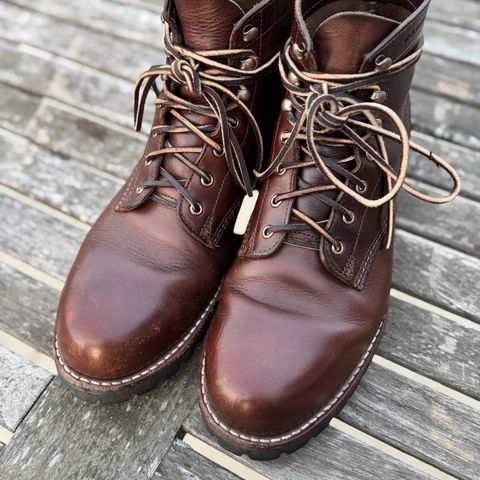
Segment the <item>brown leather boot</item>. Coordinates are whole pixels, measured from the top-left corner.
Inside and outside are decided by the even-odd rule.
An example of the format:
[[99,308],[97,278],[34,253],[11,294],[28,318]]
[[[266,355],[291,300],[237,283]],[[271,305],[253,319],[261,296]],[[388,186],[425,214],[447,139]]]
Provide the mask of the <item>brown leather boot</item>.
[[[289,35],[293,8],[289,0],[196,0],[167,1],[164,13],[166,64],[152,67],[140,77],[135,90],[135,127],[140,130],[146,96],[152,88],[156,94],[156,111],[145,151],[126,184],[107,207],[85,239],[68,278],[58,309],[54,354],[59,374],[85,400],[118,401],[151,388],[162,378],[172,373],[199,337],[216,303],[222,279],[235,254],[232,232],[234,220],[245,191],[251,193],[253,168],[259,168],[263,153],[262,138],[270,135],[275,118],[274,105],[280,105],[281,91],[277,68],[278,55]],[[165,81],[160,92],[155,82],[160,76]]]
[[[415,65],[421,53],[422,29],[429,1],[414,0],[368,1],[352,0],[297,2],[292,38],[283,51],[280,70],[285,91],[269,167],[258,175],[264,182],[239,255],[225,279],[217,311],[204,348],[199,385],[200,406],[209,427],[231,451],[248,453],[254,459],[269,459],[298,448],[327,425],[349,398],[372,359],[385,325],[392,270],[392,234],[395,196],[401,188],[421,199],[435,203],[449,202],[459,191],[459,177],[442,159],[409,142],[409,106],[408,93]],[[447,198],[433,198],[414,190],[405,180],[410,148],[421,153],[450,174],[456,184]]]

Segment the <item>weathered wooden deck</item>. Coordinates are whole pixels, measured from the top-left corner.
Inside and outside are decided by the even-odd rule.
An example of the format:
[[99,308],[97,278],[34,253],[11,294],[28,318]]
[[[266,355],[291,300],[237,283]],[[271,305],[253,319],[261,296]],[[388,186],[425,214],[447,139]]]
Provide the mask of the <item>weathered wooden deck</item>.
[[[323,433],[298,452],[267,463],[257,463],[241,457],[228,464],[236,473],[228,472],[207,457],[221,463],[229,457],[211,453],[222,449],[205,431],[194,396],[195,358],[174,377],[149,394],[115,406],[87,405],[71,396],[55,377],[50,354],[51,336],[59,290],[84,234],[127,175],[143,149],[144,136],[131,133],[131,82],[147,67],[161,61],[160,0],[8,0],[0,3],[0,478],[9,480],[122,479],[269,479],[273,480],[338,479],[480,479],[480,202],[480,3],[476,0],[433,0],[426,32],[425,54],[417,70],[412,97],[415,140],[448,158],[463,176],[463,195],[449,206],[434,207],[403,196],[398,218],[394,283],[390,321],[377,357],[348,405]],[[426,189],[436,190],[445,187],[444,179],[415,158],[409,175]]]

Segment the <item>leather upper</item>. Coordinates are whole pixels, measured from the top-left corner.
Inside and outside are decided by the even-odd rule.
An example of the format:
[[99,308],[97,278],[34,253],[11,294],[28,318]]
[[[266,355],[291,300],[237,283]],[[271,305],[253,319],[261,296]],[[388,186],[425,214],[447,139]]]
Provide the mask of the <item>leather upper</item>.
[[[392,248],[387,248],[388,207],[368,208],[344,193],[329,188],[321,201],[315,194],[295,196],[296,191],[330,183],[317,165],[288,168],[307,160],[303,149],[306,139],[291,143],[276,171],[268,175],[264,181],[239,254],[226,278],[215,317],[206,342],[200,385],[202,408],[211,425],[231,442],[242,442],[263,447],[300,435],[311,422],[329,414],[349,387],[356,382],[360,371],[372,355],[385,321],[392,270]],[[421,47],[421,29],[429,2],[391,2],[387,8],[383,2],[319,2],[297,0],[292,39],[285,48],[285,54],[295,55],[296,69],[284,72],[293,93],[303,71],[309,74],[361,75],[350,81],[337,76],[330,81],[332,90],[340,83],[362,79],[361,73],[385,69]],[[321,158],[334,163],[352,155],[355,162],[350,172],[364,181],[363,197],[372,200],[380,197],[388,191],[384,172],[358,147],[318,145],[316,147]],[[413,62],[396,74],[382,78],[374,88],[382,93],[384,105],[395,112],[409,129],[409,90],[414,68]],[[285,93],[286,107],[279,113],[269,164],[277,158],[292,131],[291,104],[298,100]],[[387,139],[385,143],[390,164],[395,170],[400,167],[401,145]],[[339,129],[347,120],[335,116],[333,107],[316,111],[325,121],[339,122]],[[302,223],[295,211],[317,223],[318,229],[294,227]],[[373,101],[361,90],[354,101],[364,104]],[[384,119],[383,128],[396,131],[391,117]],[[349,94],[344,94],[344,105],[351,104]],[[330,101],[326,90],[324,102]]]
[[[152,129],[143,154],[129,179],[105,210],[85,239],[72,268],[61,297],[56,325],[59,352],[68,368],[87,378],[100,379],[117,379],[131,375],[156,361],[179,344],[201,315],[217,290],[235,252],[232,228],[244,192],[233,178],[223,155],[217,155],[188,125],[195,125],[197,129],[209,124],[206,134],[221,145],[222,137],[214,116],[177,108],[181,121],[170,112],[174,107],[157,104]],[[190,1],[166,2],[164,16],[173,44],[206,54],[203,49],[244,48],[256,56],[259,68],[278,52],[288,35],[289,23],[287,17],[272,15],[261,20],[263,14],[289,2],[277,0],[265,0],[247,9],[248,0],[242,2],[244,11],[228,0],[200,0],[192,10]],[[245,103],[267,138],[274,113],[267,106],[279,103],[279,87],[269,88],[271,82],[277,86],[275,69],[270,68],[259,78],[248,82],[249,95]],[[256,160],[254,136],[242,110],[229,112],[237,116],[229,132],[236,138],[250,171],[254,168]],[[188,73],[173,80],[176,70],[170,77],[170,90],[179,98],[202,105],[207,103],[190,91],[186,80]],[[247,21],[258,26],[258,36],[254,41],[242,38],[242,30]],[[192,199],[202,208],[200,214],[190,208]],[[198,171],[204,172],[212,182],[202,182]],[[170,153],[155,154],[167,146]],[[236,96],[239,86],[234,86],[229,88]],[[239,68],[240,59],[235,58],[233,67]],[[194,153],[184,151],[193,148],[201,151]],[[151,77],[145,77],[151,87]]]

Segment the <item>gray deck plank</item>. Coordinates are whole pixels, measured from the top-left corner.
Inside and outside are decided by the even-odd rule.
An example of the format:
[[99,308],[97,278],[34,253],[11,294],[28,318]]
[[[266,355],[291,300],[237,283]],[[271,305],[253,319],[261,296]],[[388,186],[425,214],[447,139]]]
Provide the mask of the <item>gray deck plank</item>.
[[429,312],[395,298],[391,298],[389,317],[384,335],[379,347],[378,353],[386,358],[423,375],[480,400],[480,372],[478,368],[478,353],[480,349],[480,331],[459,324],[440,315]]
[[153,478],[155,480],[205,480],[209,479],[218,480],[239,480],[239,477],[217,465],[193,450],[190,446],[177,438],[170,447]]
[[[282,455],[277,459],[267,462],[255,462],[244,456],[234,458],[264,475],[271,480],[336,480],[369,480],[376,478],[387,480],[410,479],[408,480],[426,479],[431,477],[417,471],[400,461],[350,436],[331,427],[327,427],[323,432],[301,449],[289,455]],[[222,450],[218,443],[207,431],[197,405],[184,424],[184,429],[193,435],[218,449]],[[233,456],[224,450],[227,455]]]
[[480,439],[480,411],[388,370],[376,364],[372,364],[352,397],[340,414],[339,418],[356,427],[400,449],[417,457],[458,478],[468,480],[480,476],[480,467],[476,461]]
[[22,261],[59,279],[65,278],[86,232],[57,219],[48,214],[0,193],[0,217],[2,221],[2,227],[0,231],[0,247],[2,251]]
[[191,391],[193,362],[188,367],[153,391],[140,397],[135,397],[128,402],[109,406],[88,404],[72,396],[58,377],[53,380],[21,424],[10,442],[2,451],[0,479],[30,480],[34,478],[38,480],[110,480],[117,478],[128,479],[148,479],[153,476],[176,433],[193,402]]
[[[89,222],[94,221],[121,186],[122,181],[95,174],[83,164],[74,160],[70,160],[27,142],[18,137],[2,136],[0,131],[0,152],[2,159],[0,166],[0,177],[3,184],[56,208],[82,221]],[[31,173],[25,175],[26,170]]]
[[476,30],[480,30],[480,3],[476,0],[455,0],[455,2],[447,1],[435,1],[430,4],[429,17],[430,18],[449,24]]
[[18,355],[0,346],[0,425],[13,433],[19,424],[46,387],[52,377],[50,373],[24,359]]
[[477,126],[480,122],[480,109],[473,106],[442,97],[437,94],[418,90],[412,90],[411,94],[412,106],[412,125],[414,129],[473,149],[480,150],[480,139]]
[[472,68],[472,65],[466,63],[424,52],[419,62],[416,67],[413,82],[414,89],[431,92],[461,102],[468,103],[478,108],[480,105],[479,93],[480,95],[480,86],[476,80],[479,74],[479,67]]
[[25,342],[43,353],[50,355],[52,344],[54,319],[59,296],[59,292],[19,272],[11,267],[0,262],[0,329]]
[[453,312],[464,316],[476,322],[480,322],[480,306],[475,286],[480,284],[480,259],[473,257],[413,235],[398,229],[395,238],[395,244],[393,284],[400,290]]
[[[413,132],[412,139],[417,143],[434,152],[444,158],[456,169],[460,176],[462,181],[462,194],[470,198],[480,201],[480,192],[477,179],[480,178],[480,152],[472,150],[426,134],[417,132]],[[414,152],[411,156],[411,166],[409,169],[409,175],[415,178],[439,187],[447,189],[451,188],[451,182],[448,176],[440,173],[429,161]]]
[[449,58],[472,64],[477,67],[480,66],[480,32],[461,27],[443,24],[444,23],[427,20],[424,27],[425,45],[424,47],[425,51],[445,58]]
[[37,0],[33,3],[26,0],[10,0],[10,2],[54,17],[63,20],[92,29],[117,37],[133,40],[148,46],[162,47],[162,24],[160,18],[160,14],[162,10],[162,0],[158,1],[156,8],[158,15],[151,11],[145,10],[134,5],[116,3],[103,0],[84,0],[81,10],[73,2],[53,2],[49,0]]
[[[480,217],[480,202],[470,200],[461,196],[451,203],[440,205],[434,205],[421,201],[406,193],[401,193],[399,200],[397,218],[397,226],[414,233],[425,237],[474,256],[480,256],[480,236],[472,235],[472,223]],[[410,185],[425,193],[438,197],[447,195],[446,191],[437,189],[420,182],[409,181]]]
[[143,150],[145,141],[144,136],[109,122],[100,122],[98,118],[80,110],[72,110],[68,106],[49,99],[43,99],[10,86],[0,84],[0,127],[12,132],[30,139],[35,143],[63,156],[71,158],[116,176],[125,178],[129,176],[135,162],[140,156]]
[[129,126],[132,124],[131,101],[132,83],[80,64],[49,54],[5,40],[0,40],[0,81],[9,84],[38,95],[45,95],[63,102],[83,109],[107,119],[112,119],[121,124]]
[[97,32],[48,16],[14,4],[3,3],[0,9],[0,36],[10,41],[35,47],[70,59],[94,67],[98,69],[133,81],[138,75],[152,64],[160,63],[163,58],[162,50],[158,48],[153,48],[128,40],[113,37],[109,34]]

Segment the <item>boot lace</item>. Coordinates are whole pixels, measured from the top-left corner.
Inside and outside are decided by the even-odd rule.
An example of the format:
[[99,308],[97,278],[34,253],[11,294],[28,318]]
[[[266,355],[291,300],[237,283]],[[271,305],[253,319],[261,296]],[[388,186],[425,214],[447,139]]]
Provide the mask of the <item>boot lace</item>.
[[[237,183],[248,195],[252,196],[252,183],[242,149],[234,131],[238,123],[238,118],[231,113],[235,111],[241,112],[247,120],[248,128],[251,128],[256,145],[256,168],[260,167],[264,149],[260,128],[253,114],[242,99],[247,91],[246,87],[268,74],[278,59],[277,55],[259,67],[249,70],[229,66],[229,61],[236,59],[256,61],[255,53],[251,50],[237,49],[194,51],[172,43],[168,24],[166,24],[164,41],[167,60],[166,65],[155,65],[141,75],[136,83],[134,91],[134,127],[137,132],[141,129],[146,99],[151,88],[156,94],[155,104],[160,110],[160,122],[152,126],[151,135],[160,137],[160,148],[146,154],[144,159],[147,165],[158,161],[157,178],[143,183],[137,186],[137,193],[141,193],[147,187],[173,186],[190,205],[190,211],[195,214],[201,213],[201,205],[185,187],[187,179],[177,178],[162,165],[162,160],[166,154],[173,154],[175,158],[200,177],[202,184],[208,186],[213,183],[212,175],[198,167],[195,160],[188,159],[185,154],[201,154],[205,146],[210,146],[217,157],[225,157],[229,171]],[[204,146],[174,146],[167,140],[170,133],[192,133],[202,140]],[[185,116],[185,111],[212,118],[211,122],[205,125],[197,125]],[[167,112],[179,121],[181,125],[169,125],[166,121]],[[188,98],[184,98],[176,93],[181,86],[188,88]],[[159,76],[164,80],[161,92],[156,83]],[[221,135],[221,141],[216,141],[213,137]],[[238,89],[236,94],[231,90]]]
[[[390,248],[393,236],[395,197],[401,189],[424,201],[439,204],[450,202],[457,196],[461,188],[460,178],[455,170],[443,159],[409,140],[408,130],[399,116],[390,107],[376,102],[386,95],[378,85],[413,65],[420,57],[421,49],[394,64],[388,59],[381,59],[373,72],[353,75],[339,75],[300,71],[291,58],[287,44],[280,59],[280,72],[283,84],[289,95],[282,106],[293,129],[282,133],[282,148],[267,168],[256,175],[261,181],[274,174],[284,174],[286,170],[315,166],[323,173],[326,182],[319,185],[311,185],[298,177],[296,190],[274,195],[271,204],[277,207],[282,201],[308,195],[312,195],[342,215],[346,224],[354,220],[353,212],[349,211],[332,196],[332,192],[343,192],[367,208],[377,208],[388,203],[388,231],[386,248]],[[436,197],[417,191],[406,181],[410,150],[419,153],[447,172],[454,183],[449,195]],[[262,232],[267,239],[276,232],[303,231],[313,228],[332,245],[333,252],[339,254],[343,251],[343,245],[328,232],[325,225],[329,222],[328,218],[316,221],[293,206],[291,212],[299,222],[280,225],[268,225]],[[353,172],[361,160],[362,155],[376,165],[386,178],[386,193],[378,198],[367,198],[361,194],[367,190],[367,184]],[[401,145],[401,158],[398,173],[392,168],[384,139],[388,139]],[[346,147],[350,154],[341,158],[328,158],[317,150],[320,145],[331,147]],[[296,141],[300,143],[301,158],[297,161],[286,161],[287,152]],[[393,131],[382,128],[386,117],[397,130]],[[359,95],[363,98],[368,97],[374,101],[358,100]]]

